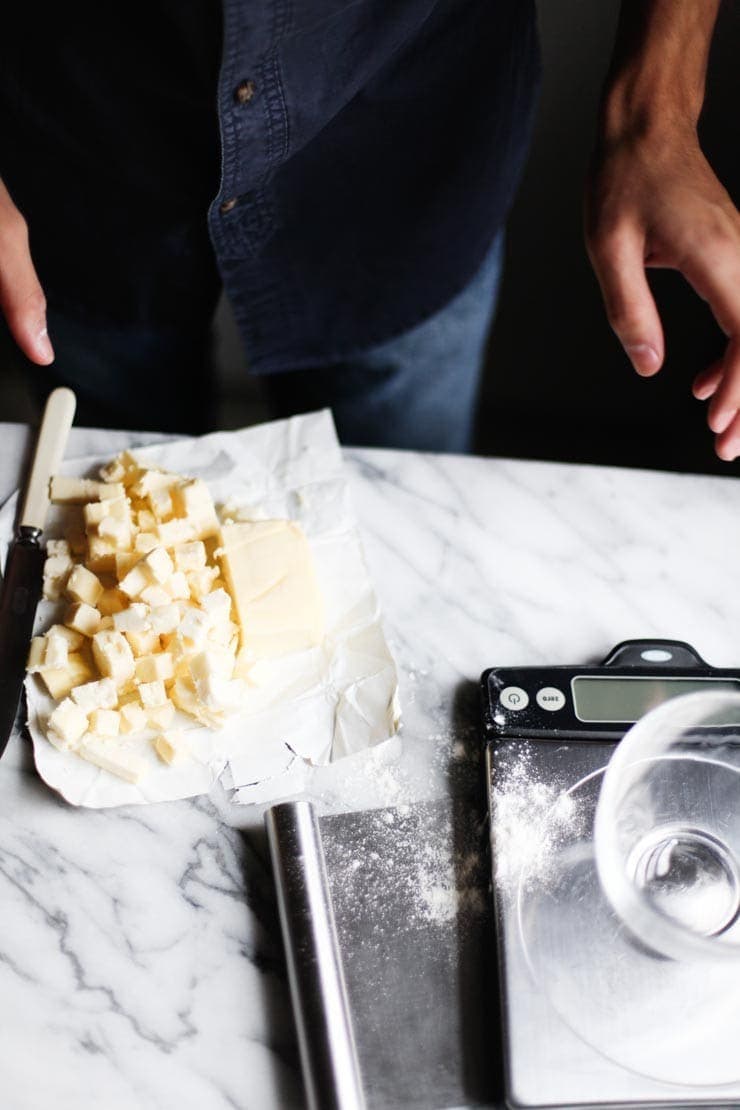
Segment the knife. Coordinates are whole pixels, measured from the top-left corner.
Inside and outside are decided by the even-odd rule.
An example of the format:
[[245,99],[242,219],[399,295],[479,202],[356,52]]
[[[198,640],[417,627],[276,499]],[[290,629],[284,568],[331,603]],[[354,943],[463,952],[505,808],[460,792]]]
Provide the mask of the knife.
[[57,388],[49,395],[45,407],[32,465],[18,522],[16,537],[9,548],[0,598],[0,757],[4,752],[11,734],[20,698],[37,605],[41,595],[45,553],[41,540],[49,505],[49,484],[51,476],[56,473],[64,453],[76,406],[75,394],[68,388]]

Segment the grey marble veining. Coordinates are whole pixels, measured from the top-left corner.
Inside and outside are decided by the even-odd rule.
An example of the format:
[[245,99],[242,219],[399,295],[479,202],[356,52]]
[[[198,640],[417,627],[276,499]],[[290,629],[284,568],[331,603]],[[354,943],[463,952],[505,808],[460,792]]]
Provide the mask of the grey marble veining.
[[[222,793],[189,802],[99,812],[70,809],[37,781],[24,740],[15,737],[0,765],[0,1009],[0,1105],[8,1110],[33,1110],[51,1103],[59,1110],[196,1107],[270,1110],[301,1105],[301,1086],[266,848],[261,832],[262,807],[235,808]],[[458,789],[462,764],[467,786],[474,777],[475,682],[485,666],[599,660],[618,640],[655,635],[689,640],[715,666],[740,664],[740,597],[736,571],[740,539],[740,486],[736,480],[549,464],[350,450],[345,455],[370,570],[384,609],[389,640],[400,667],[404,741],[317,772],[312,788],[327,810],[430,801]],[[24,428],[0,424],[0,501],[16,488],[28,434]],[[133,440],[129,434],[74,430],[69,454],[110,453]]]

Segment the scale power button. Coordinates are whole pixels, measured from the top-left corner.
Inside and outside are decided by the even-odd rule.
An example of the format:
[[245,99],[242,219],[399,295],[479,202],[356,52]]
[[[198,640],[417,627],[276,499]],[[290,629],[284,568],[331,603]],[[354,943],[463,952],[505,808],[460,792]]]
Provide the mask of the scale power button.
[[529,703],[529,697],[526,691],[522,688],[515,686],[509,686],[502,690],[500,696],[500,704],[505,708],[511,711],[520,711],[526,708]]
[[537,704],[541,709],[549,711],[556,711],[563,708],[566,701],[564,693],[559,689],[555,687],[544,687],[537,692],[536,697]]

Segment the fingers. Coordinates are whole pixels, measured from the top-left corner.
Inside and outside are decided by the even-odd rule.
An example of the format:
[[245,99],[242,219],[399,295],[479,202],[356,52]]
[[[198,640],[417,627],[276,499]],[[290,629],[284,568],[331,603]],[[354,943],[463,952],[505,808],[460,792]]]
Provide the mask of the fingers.
[[714,394],[722,379],[724,372],[724,364],[723,360],[719,360],[700,373],[694,380],[692,387],[693,396],[698,400],[703,401],[707,400]]
[[735,413],[726,428],[715,439],[715,450],[718,457],[723,461],[730,462],[737,458],[740,453],[740,413]]
[[31,361],[46,366],[54,360],[54,352],[47,333],[46,318],[46,301],[31,258],[26,222],[13,203],[4,185],[0,181],[0,309],[4,315],[11,333],[21,349]]
[[596,234],[589,243],[589,253],[601,290],[609,323],[621,342],[637,373],[643,376],[651,376],[661,368],[664,356],[664,343],[662,327],[656,305],[646,277],[644,254],[644,237],[635,230],[625,227],[604,235]]
[[[694,382],[694,393],[702,399],[711,398],[707,414],[708,425],[716,435],[723,436],[724,452],[720,457],[726,458],[726,447],[730,437],[725,435],[740,409],[740,255],[735,245],[728,241],[697,253],[682,264],[681,269],[694,288],[708,303],[716,319],[729,338],[724,357]],[[696,392],[698,381],[700,393]]]

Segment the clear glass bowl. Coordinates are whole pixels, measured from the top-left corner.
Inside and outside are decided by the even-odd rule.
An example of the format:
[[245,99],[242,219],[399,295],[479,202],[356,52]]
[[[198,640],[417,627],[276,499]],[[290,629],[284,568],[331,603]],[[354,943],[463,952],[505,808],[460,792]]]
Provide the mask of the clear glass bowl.
[[594,821],[594,851],[599,880],[611,907],[630,933],[650,950],[676,960],[740,961],[740,694],[701,692],[670,699],[637,722],[617,747],[604,774]]

